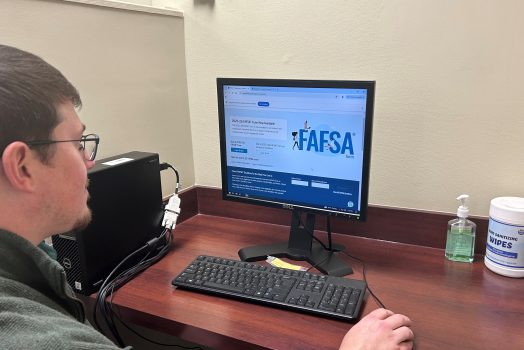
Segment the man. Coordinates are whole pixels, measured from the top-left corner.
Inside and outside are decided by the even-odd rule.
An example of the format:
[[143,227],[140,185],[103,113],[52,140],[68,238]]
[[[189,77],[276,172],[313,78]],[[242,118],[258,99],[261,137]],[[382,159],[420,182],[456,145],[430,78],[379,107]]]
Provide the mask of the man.
[[[92,219],[87,203],[87,170],[93,166],[98,142],[97,135],[82,136],[85,128],[74,109],[82,104],[77,91],[60,72],[36,56],[12,47],[0,45],[0,311],[0,349],[36,348],[41,349],[117,349],[109,340],[85,323],[85,313],[82,305],[66,282],[65,273],[61,266],[36,246],[50,235],[83,228]],[[413,337],[408,318],[384,309],[378,309],[366,316],[346,334],[340,349],[411,349]]]
[[84,322],[85,316],[83,307],[67,284],[64,269],[36,246],[50,235],[84,227],[90,220],[91,214],[86,204],[88,198],[87,185],[87,170],[93,166],[96,141],[82,141],[82,134],[85,128],[77,116],[75,108],[80,106],[81,100],[76,90],[63,76],[60,72],[34,55],[6,46],[0,46],[0,293],[0,349],[117,349],[113,343]]

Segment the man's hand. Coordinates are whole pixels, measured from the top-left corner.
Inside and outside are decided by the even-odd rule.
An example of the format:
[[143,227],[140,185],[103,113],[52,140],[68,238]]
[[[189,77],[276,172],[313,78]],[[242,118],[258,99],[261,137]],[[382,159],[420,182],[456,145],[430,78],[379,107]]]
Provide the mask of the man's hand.
[[381,308],[373,311],[360,320],[357,324],[352,327],[345,336],[339,349],[344,350],[410,350],[413,346],[414,335],[411,329],[411,320],[407,317],[400,314],[396,314],[389,310]]

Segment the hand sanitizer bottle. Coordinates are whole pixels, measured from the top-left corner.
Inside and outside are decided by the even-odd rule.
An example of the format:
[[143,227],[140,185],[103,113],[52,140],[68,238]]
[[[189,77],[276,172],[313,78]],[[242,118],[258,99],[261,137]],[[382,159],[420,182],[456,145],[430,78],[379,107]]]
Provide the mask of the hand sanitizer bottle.
[[449,221],[447,229],[447,237],[445,254],[446,258],[453,261],[466,262],[473,262],[474,258],[475,239],[476,227],[475,223],[467,219],[469,212],[468,201],[469,195],[464,194],[457,197],[461,204],[457,211],[458,218]]

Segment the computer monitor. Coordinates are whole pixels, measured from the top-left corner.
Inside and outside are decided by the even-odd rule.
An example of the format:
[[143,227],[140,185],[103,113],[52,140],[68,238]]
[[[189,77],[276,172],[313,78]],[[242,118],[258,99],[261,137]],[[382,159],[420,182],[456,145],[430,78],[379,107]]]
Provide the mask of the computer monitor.
[[341,276],[351,273],[351,267],[342,261],[333,250],[327,250],[313,239],[315,214],[343,217],[363,221],[366,217],[368,202],[368,191],[375,81],[361,81],[297,80],[218,78],[217,82],[223,199],[292,210],[289,241],[262,246],[246,247],[239,251],[240,259],[247,261],[263,260],[269,255],[307,261],[326,274]]

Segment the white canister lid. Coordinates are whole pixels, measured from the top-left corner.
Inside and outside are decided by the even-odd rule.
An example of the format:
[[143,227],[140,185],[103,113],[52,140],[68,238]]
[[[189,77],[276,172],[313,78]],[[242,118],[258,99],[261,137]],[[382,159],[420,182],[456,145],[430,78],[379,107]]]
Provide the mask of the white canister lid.
[[517,225],[524,225],[524,198],[518,197],[498,197],[491,200],[489,215],[492,219],[503,221],[501,222]]

